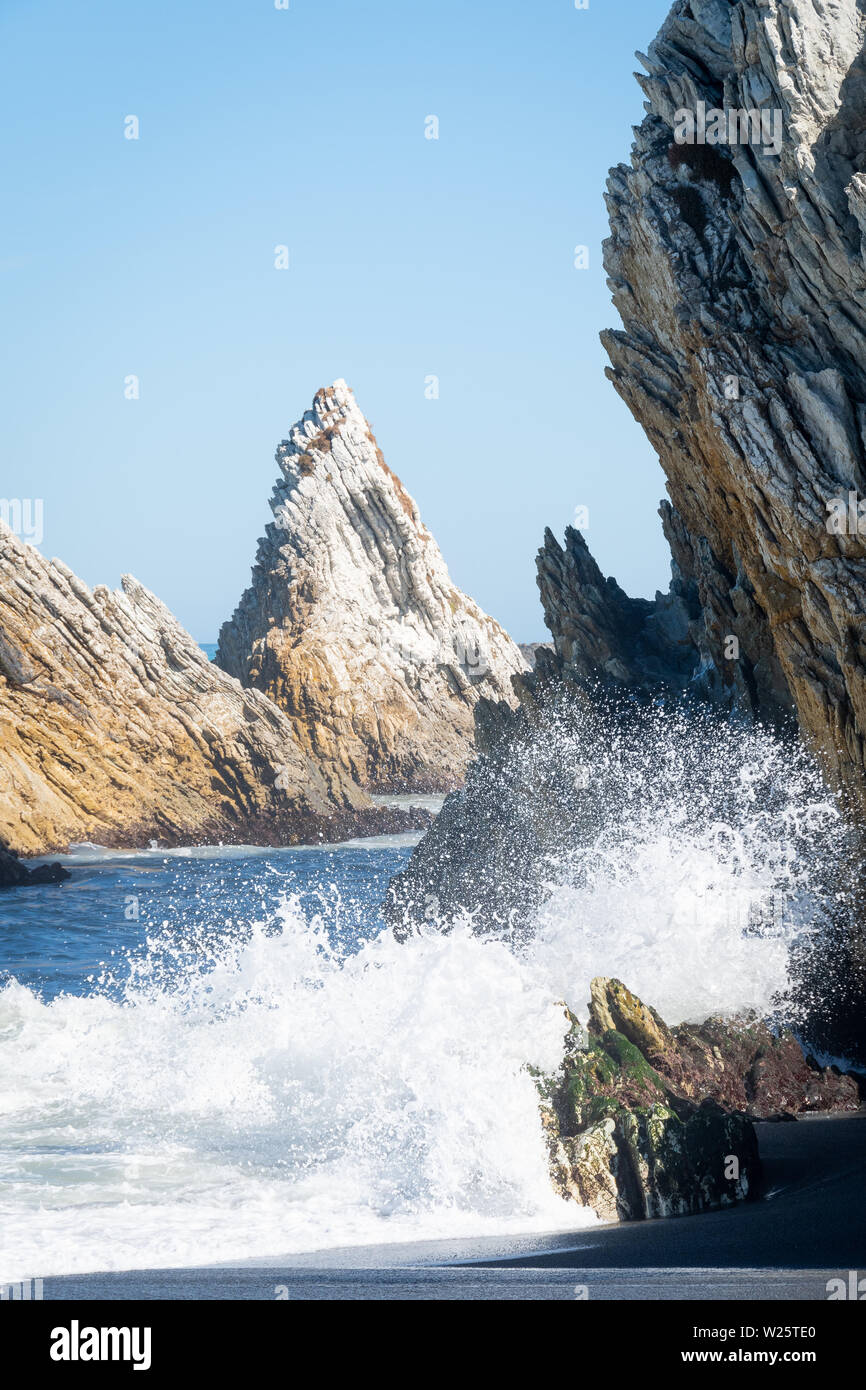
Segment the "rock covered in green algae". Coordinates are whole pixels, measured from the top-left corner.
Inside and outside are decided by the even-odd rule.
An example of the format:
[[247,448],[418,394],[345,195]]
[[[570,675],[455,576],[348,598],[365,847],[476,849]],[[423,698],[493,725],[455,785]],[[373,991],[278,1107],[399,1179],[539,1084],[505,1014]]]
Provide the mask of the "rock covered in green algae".
[[727,1109],[740,1110],[759,1120],[784,1113],[811,1111],[856,1111],[861,1104],[858,1080],[831,1067],[821,1068],[805,1054],[793,1034],[784,1029],[774,1034],[763,1019],[755,1015],[737,1019],[712,1018],[701,1024],[683,1024],[671,1030],[653,1009],[647,1007],[618,980],[599,977],[592,982],[589,1032],[600,1037],[613,1028],[637,1047],[656,1069],[665,1085],[683,1097],[699,1100],[709,1096]]
[[[633,1219],[694,1213],[732,1204],[753,1194],[761,1172],[753,1123],[745,1115],[728,1112],[708,1097],[700,1104],[675,1094],[638,1046],[613,1026],[596,1035],[586,1034],[572,1017],[570,1043],[562,1070],[554,1077],[538,1077],[543,1120],[550,1151],[552,1179],[560,1192],[610,1218]],[[632,995],[638,1017],[650,1023],[646,1038],[665,1037],[666,1025]]]
[[618,980],[599,977],[592,981],[589,1026],[585,1031],[566,1008],[571,1024],[565,1060],[557,1076],[537,1077],[554,1184],[560,1192],[610,1218],[630,1219],[689,1214],[726,1206],[754,1195],[760,1178],[760,1161],[753,1119],[817,1109],[858,1109],[859,1089],[855,1077],[816,1067],[790,1033],[773,1034],[762,1019],[712,1019],[700,1025],[682,1025],[673,1029]]

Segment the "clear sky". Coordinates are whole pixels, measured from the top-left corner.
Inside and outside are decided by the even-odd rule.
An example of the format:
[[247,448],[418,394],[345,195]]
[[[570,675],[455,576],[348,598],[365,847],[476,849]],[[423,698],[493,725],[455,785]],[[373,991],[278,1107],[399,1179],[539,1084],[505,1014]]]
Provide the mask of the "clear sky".
[[[522,641],[544,636],[533,561],[547,524],[560,536],[579,505],[589,506],[588,543],[602,567],[635,595],[668,585],[669,561],[655,509],[665,487],[655,455],[604,375],[599,330],[618,324],[600,262],[608,229],[603,194],[608,166],[629,158],[633,126],[644,115],[633,50],[646,48],[669,8],[668,0],[594,0],[580,12],[570,0],[296,0],[280,11],[271,0],[39,0],[0,0],[0,117],[5,211],[0,232],[0,309],[4,324],[0,370],[0,496],[44,499],[44,553],[59,556],[91,585],[131,572],[164,599],[199,641],[212,640],[246,585],[276,469],[273,450],[320,386],[344,376],[371,421],[389,464],[415,496],[457,582]],[[589,270],[573,268],[577,244],[590,247]],[[277,245],[289,246],[290,269],[274,269]],[[140,379],[140,400],[125,400],[124,381]],[[425,399],[425,378],[439,377],[439,399]],[[139,118],[139,140],[124,138],[129,115]],[[439,120],[439,140],[425,139],[425,120]]]

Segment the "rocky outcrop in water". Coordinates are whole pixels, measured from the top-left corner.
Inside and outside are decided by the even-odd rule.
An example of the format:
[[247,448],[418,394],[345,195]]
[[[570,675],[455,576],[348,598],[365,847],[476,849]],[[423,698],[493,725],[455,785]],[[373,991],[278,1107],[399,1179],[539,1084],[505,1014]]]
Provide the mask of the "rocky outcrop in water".
[[292,723],[261,692],[246,689],[213,665],[162,603],[131,577],[124,578],[122,591],[91,590],[59,561],[47,561],[0,522],[0,845],[26,855],[61,849],[78,840],[113,846],[207,842],[280,844],[390,828],[398,814],[379,811],[339,766],[318,761],[297,744]]
[[[623,611],[637,633],[631,651],[642,670],[655,645],[643,639],[678,605],[678,644],[688,631],[703,682],[718,697],[775,721],[794,706],[804,734],[836,783],[866,810],[866,566],[866,364],[866,11],[858,0],[739,0],[678,0],[643,61],[647,115],[637,132],[631,164],[611,171],[607,197],[612,234],[605,247],[605,264],[624,329],[602,335],[612,363],[607,375],[653,443],[667,476],[670,504],[662,513],[675,564],[673,593],[648,612]],[[579,615],[594,605],[559,585]]]
[[600,977],[591,982],[590,1032],[600,1038],[613,1030],[637,1049],[674,1094],[698,1102],[706,1099],[759,1120],[790,1114],[833,1111],[852,1112],[860,1108],[860,1090],[857,1078],[831,1067],[822,1068],[805,1053],[789,1030],[772,1031],[758,1016],[737,1019],[711,1018],[702,1023],[668,1027],[653,1008],[647,1006],[618,980]]
[[511,677],[527,665],[507,633],[452,584],[436,542],[421,521],[417,506],[385,461],[369,426],[344,381],[316,394],[313,406],[292,429],[276,453],[280,474],[270,503],[274,518],[259,544],[252,584],[220,634],[217,663],[246,686],[266,692],[290,718],[299,745],[313,757],[338,764],[357,782],[376,791],[443,790],[460,783],[472,753],[474,708],[483,697],[512,702]]
[[59,863],[43,865],[30,869],[21,863],[17,856],[0,848],[0,888],[54,884],[62,882],[70,877],[69,872]]
[[592,982],[588,1030],[568,1014],[571,1026],[564,1066],[555,1077],[537,1077],[554,1185],[564,1195],[592,1207],[603,1216],[628,1220],[695,1213],[756,1196],[761,1172],[753,1120],[819,1110],[854,1111],[860,1106],[856,1080],[807,1060],[791,1035],[773,1035],[760,1020],[715,1020],[671,1029],[618,980],[599,978]]

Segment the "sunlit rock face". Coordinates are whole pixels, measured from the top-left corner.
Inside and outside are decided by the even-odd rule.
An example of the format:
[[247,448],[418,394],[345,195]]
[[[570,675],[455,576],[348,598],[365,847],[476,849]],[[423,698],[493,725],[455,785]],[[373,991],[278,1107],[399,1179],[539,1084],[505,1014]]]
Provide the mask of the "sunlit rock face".
[[607,374],[656,448],[669,483],[663,519],[675,562],[674,594],[697,656],[695,673],[716,696],[775,721],[793,705],[802,730],[835,781],[864,810],[864,736],[866,732],[866,570],[864,566],[866,461],[866,12],[856,0],[742,0],[678,0],[643,62],[647,115],[637,132],[631,163],[612,170],[607,195],[612,234],[605,247],[605,264],[624,329],[602,334],[612,365]]
[[[297,742],[290,721],[259,691],[249,691],[213,665],[163,604],[132,577],[124,577],[122,590],[90,589],[60,561],[46,559],[0,522],[0,846],[25,854],[60,849],[77,840],[113,846],[170,845],[210,842],[275,844],[345,835],[366,819],[377,830],[378,813],[363,791],[336,766],[319,764]],[[15,860],[6,860],[2,881],[23,881]]]
[[316,394],[312,409],[299,420],[276,452],[280,473],[270,504],[274,517],[259,545],[252,581],[231,620],[221,628],[217,663],[244,683],[267,693],[291,719],[299,743],[313,755],[336,763],[366,787],[380,791],[448,789],[461,781],[473,750],[473,710],[482,697],[515,703],[510,677],[527,669],[525,659],[501,627],[453,584],[437,544],[420,519],[418,507],[385,462],[368,423],[344,381]]
[[587,1030],[571,1014],[564,1064],[555,1076],[537,1078],[554,1184],[563,1195],[593,1207],[603,1216],[630,1220],[688,1214],[726,1206],[758,1195],[761,1169],[753,1120],[819,1111],[854,1112],[861,1106],[857,1078],[819,1067],[787,1032],[773,1033],[758,1018],[712,1019],[701,1025],[682,1025],[673,1029],[617,979],[593,979]]

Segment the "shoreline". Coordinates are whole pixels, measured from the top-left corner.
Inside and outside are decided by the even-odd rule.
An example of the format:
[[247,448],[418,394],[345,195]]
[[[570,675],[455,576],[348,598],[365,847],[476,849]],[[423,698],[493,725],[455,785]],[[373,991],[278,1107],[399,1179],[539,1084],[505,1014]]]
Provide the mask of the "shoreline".
[[44,1279],[44,1297],[51,1300],[200,1299],[520,1299],[585,1297],[603,1299],[827,1299],[827,1280],[866,1268],[866,1111],[851,1115],[810,1115],[791,1123],[757,1122],[764,1173],[762,1189],[756,1200],[700,1215],[624,1223],[607,1223],[570,1232],[336,1248],[283,1257],[262,1257],[236,1264],[55,1276]]
[[158,843],[126,842],[122,835],[112,844],[93,841],[70,842],[62,848],[23,852],[8,851],[23,865],[36,867],[55,861],[83,862],[79,857],[82,851],[92,855],[93,860],[100,855],[132,857],[161,853],[176,856],[195,854],[204,855],[218,851],[236,851],[239,856],[247,853],[262,854],[275,850],[338,848],[394,834],[423,835],[436,818],[447,793],[417,793],[369,794],[372,805],[365,810],[348,813],[348,820],[342,829],[356,823],[361,833],[342,840],[323,839],[293,842],[227,840],[182,842],[175,839]]

